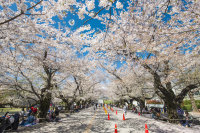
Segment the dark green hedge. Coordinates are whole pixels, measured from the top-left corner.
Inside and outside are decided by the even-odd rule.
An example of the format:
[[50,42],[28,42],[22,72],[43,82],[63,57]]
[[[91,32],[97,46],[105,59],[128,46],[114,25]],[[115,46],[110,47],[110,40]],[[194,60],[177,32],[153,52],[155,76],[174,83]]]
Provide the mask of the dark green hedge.
[[[184,100],[182,106],[183,109],[186,110],[190,110],[188,111],[192,110],[191,100],[190,102],[190,100]],[[200,109],[200,100],[195,100],[195,102],[197,106],[198,109]]]

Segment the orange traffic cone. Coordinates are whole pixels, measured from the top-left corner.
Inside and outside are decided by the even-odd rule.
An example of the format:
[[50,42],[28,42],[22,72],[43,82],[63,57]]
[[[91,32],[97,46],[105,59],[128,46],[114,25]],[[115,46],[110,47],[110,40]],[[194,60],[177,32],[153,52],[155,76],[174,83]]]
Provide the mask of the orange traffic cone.
[[110,120],[110,117],[108,112],[108,120]]
[[117,133],[117,124],[115,124],[115,133]]
[[125,120],[125,117],[123,113],[123,120]]
[[117,109],[116,111],[116,116],[117,114]]
[[147,124],[145,124],[145,133],[150,133],[148,131]]

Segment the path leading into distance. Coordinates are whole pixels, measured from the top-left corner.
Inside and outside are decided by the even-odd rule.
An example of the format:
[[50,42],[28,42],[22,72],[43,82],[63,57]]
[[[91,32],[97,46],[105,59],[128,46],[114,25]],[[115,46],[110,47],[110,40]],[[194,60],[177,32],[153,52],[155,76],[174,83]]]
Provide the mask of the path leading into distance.
[[36,133],[114,133],[115,128],[115,124],[117,124],[117,127],[118,133],[145,133],[145,123],[146,123],[148,127],[149,133],[199,133],[200,131],[200,126],[195,126],[191,128],[187,128],[177,125],[171,124],[166,122],[158,121],[140,116],[137,115],[130,112],[129,111],[124,122],[122,119],[123,119],[123,112],[122,110],[117,108],[117,112],[118,114],[116,116],[116,108],[114,108],[114,112],[110,111],[112,110],[107,109],[109,114],[110,114],[110,120],[108,120],[108,116],[105,113],[102,107],[97,109],[95,112],[92,107],[87,109],[86,109],[79,112],[80,113],[75,113],[67,117],[67,116],[62,118],[60,122],[56,122],[44,123],[40,124],[30,127],[21,128],[16,132],[29,133],[31,132]]

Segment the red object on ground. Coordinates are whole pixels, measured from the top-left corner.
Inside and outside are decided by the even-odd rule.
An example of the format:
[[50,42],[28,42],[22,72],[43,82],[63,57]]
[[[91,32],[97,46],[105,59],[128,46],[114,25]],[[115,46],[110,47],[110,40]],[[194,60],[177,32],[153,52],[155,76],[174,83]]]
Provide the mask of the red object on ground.
[[116,111],[116,116],[117,114],[117,109]]
[[115,133],[117,133],[117,124],[115,124]]
[[145,124],[145,133],[149,133],[148,130],[147,124]]
[[138,112],[139,117],[140,116],[140,112]]
[[108,112],[108,120],[110,120],[110,117]]
[[125,117],[123,113],[123,120],[125,120]]

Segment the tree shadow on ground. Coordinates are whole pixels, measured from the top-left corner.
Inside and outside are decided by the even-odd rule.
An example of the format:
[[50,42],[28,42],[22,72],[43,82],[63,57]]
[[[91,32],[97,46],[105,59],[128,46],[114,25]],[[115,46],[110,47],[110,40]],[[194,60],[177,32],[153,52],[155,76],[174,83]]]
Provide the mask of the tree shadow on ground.
[[87,128],[87,124],[83,124],[79,125],[72,125],[67,128],[64,126],[60,126],[56,128],[58,129],[54,130],[58,133],[64,132],[67,133],[81,133]]
[[35,125],[26,127],[26,126],[21,127],[20,125],[17,130],[9,130],[5,132],[26,132],[24,131],[29,132],[34,131],[34,129],[37,129],[45,126],[49,123],[47,122],[43,123],[39,123]]

